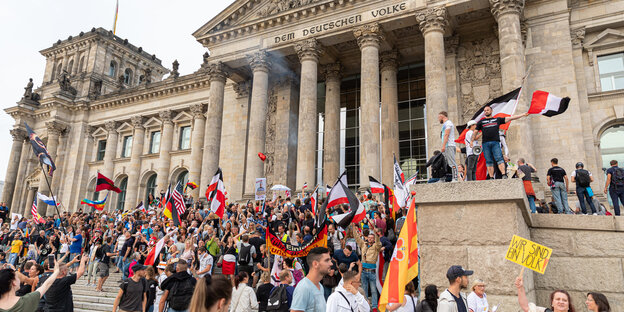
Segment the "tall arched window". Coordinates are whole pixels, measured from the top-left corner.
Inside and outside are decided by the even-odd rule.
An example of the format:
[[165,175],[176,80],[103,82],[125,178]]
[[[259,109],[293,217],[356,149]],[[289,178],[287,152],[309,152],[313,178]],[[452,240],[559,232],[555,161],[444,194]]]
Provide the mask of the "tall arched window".
[[178,176],[178,178],[176,182],[176,183],[180,182],[183,187],[188,183],[188,178],[189,172],[185,170],[186,171],[181,172]]
[[115,77],[115,76],[117,69],[117,63],[115,61],[111,61],[109,67],[109,74],[107,74],[111,77]]
[[53,81],[54,80],[57,69],[57,66],[55,65],[53,65],[52,70],[50,77],[50,81]]
[[83,72],[84,69],[83,69],[85,57],[83,57],[85,56],[81,57],[79,64],[78,71],[79,72]]
[[132,70],[130,68],[126,68],[124,72],[124,83],[128,85],[132,84],[131,83],[132,77]]
[[126,193],[127,185],[128,178],[126,177],[124,178],[123,178],[118,187],[122,190],[121,191],[118,195],[117,206],[117,210],[122,211],[124,210],[124,205],[126,197]]
[[602,168],[610,168],[610,161],[614,160],[618,161],[619,166],[624,166],[624,140],[621,139],[624,138],[624,125],[616,125],[605,130],[600,139],[600,147],[602,158]]
[[155,191],[156,193],[156,182],[157,174],[154,174],[148,178],[146,186],[146,190],[144,204],[146,206],[148,206],[150,202],[149,201],[149,196],[150,194],[154,196],[156,196]]

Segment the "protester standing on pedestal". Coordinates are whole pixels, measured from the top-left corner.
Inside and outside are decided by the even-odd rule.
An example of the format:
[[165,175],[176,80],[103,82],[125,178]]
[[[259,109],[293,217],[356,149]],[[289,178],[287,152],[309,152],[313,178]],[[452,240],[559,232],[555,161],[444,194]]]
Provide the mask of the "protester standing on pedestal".
[[438,118],[439,121],[442,126],[441,136],[442,142],[441,152],[443,153],[447,163],[452,169],[452,182],[457,182],[457,167],[455,159],[456,148],[455,141],[455,127],[453,123],[448,119],[448,114],[445,110],[439,113]]

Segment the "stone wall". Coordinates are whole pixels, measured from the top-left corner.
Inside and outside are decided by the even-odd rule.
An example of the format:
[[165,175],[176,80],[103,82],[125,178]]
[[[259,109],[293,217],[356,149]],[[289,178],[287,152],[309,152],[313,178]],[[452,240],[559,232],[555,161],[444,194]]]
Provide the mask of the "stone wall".
[[516,179],[460,183],[448,183],[422,184],[412,187],[417,194],[421,281],[423,287],[428,284],[436,284],[442,292],[448,285],[445,275],[449,266],[456,264],[476,272],[470,279],[483,279],[487,284],[486,291],[490,305],[501,304],[501,311],[519,311],[514,280],[521,270],[520,266],[504,259],[504,255],[514,234],[530,239],[553,249],[553,256],[544,276],[529,270],[524,271],[525,286],[530,300],[542,306],[548,305],[548,296],[553,290],[562,288],[570,291],[577,310],[584,311],[585,293],[592,291],[604,292],[611,302],[613,312],[624,311],[624,244],[624,218],[620,217],[561,215],[531,215],[521,181]]

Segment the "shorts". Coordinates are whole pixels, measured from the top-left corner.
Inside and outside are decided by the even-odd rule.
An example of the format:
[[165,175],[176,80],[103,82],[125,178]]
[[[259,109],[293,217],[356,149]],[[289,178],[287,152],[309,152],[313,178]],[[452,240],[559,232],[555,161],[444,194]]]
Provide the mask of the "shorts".
[[109,265],[102,262],[98,262],[97,267],[97,271],[98,271],[97,275],[101,278],[103,278],[109,276]]
[[486,166],[491,167],[493,166],[495,161],[498,164],[502,164],[504,161],[501,148],[500,146],[500,142],[496,141],[491,141],[489,142],[483,142],[482,147],[482,151],[484,155],[486,162]]

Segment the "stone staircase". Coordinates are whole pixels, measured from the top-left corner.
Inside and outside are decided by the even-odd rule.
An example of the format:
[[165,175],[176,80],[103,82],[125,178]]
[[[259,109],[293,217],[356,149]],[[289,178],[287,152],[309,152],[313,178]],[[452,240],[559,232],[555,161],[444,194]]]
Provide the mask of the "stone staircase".
[[112,311],[113,305],[119,289],[119,281],[122,277],[122,273],[111,273],[114,269],[112,267],[110,275],[103,285],[103,292],[95,292],[95,286],[87,286],[86,274],[81,277],[72,287],[72,291],[74,304],[74,311],[78,312],[95,311]]

